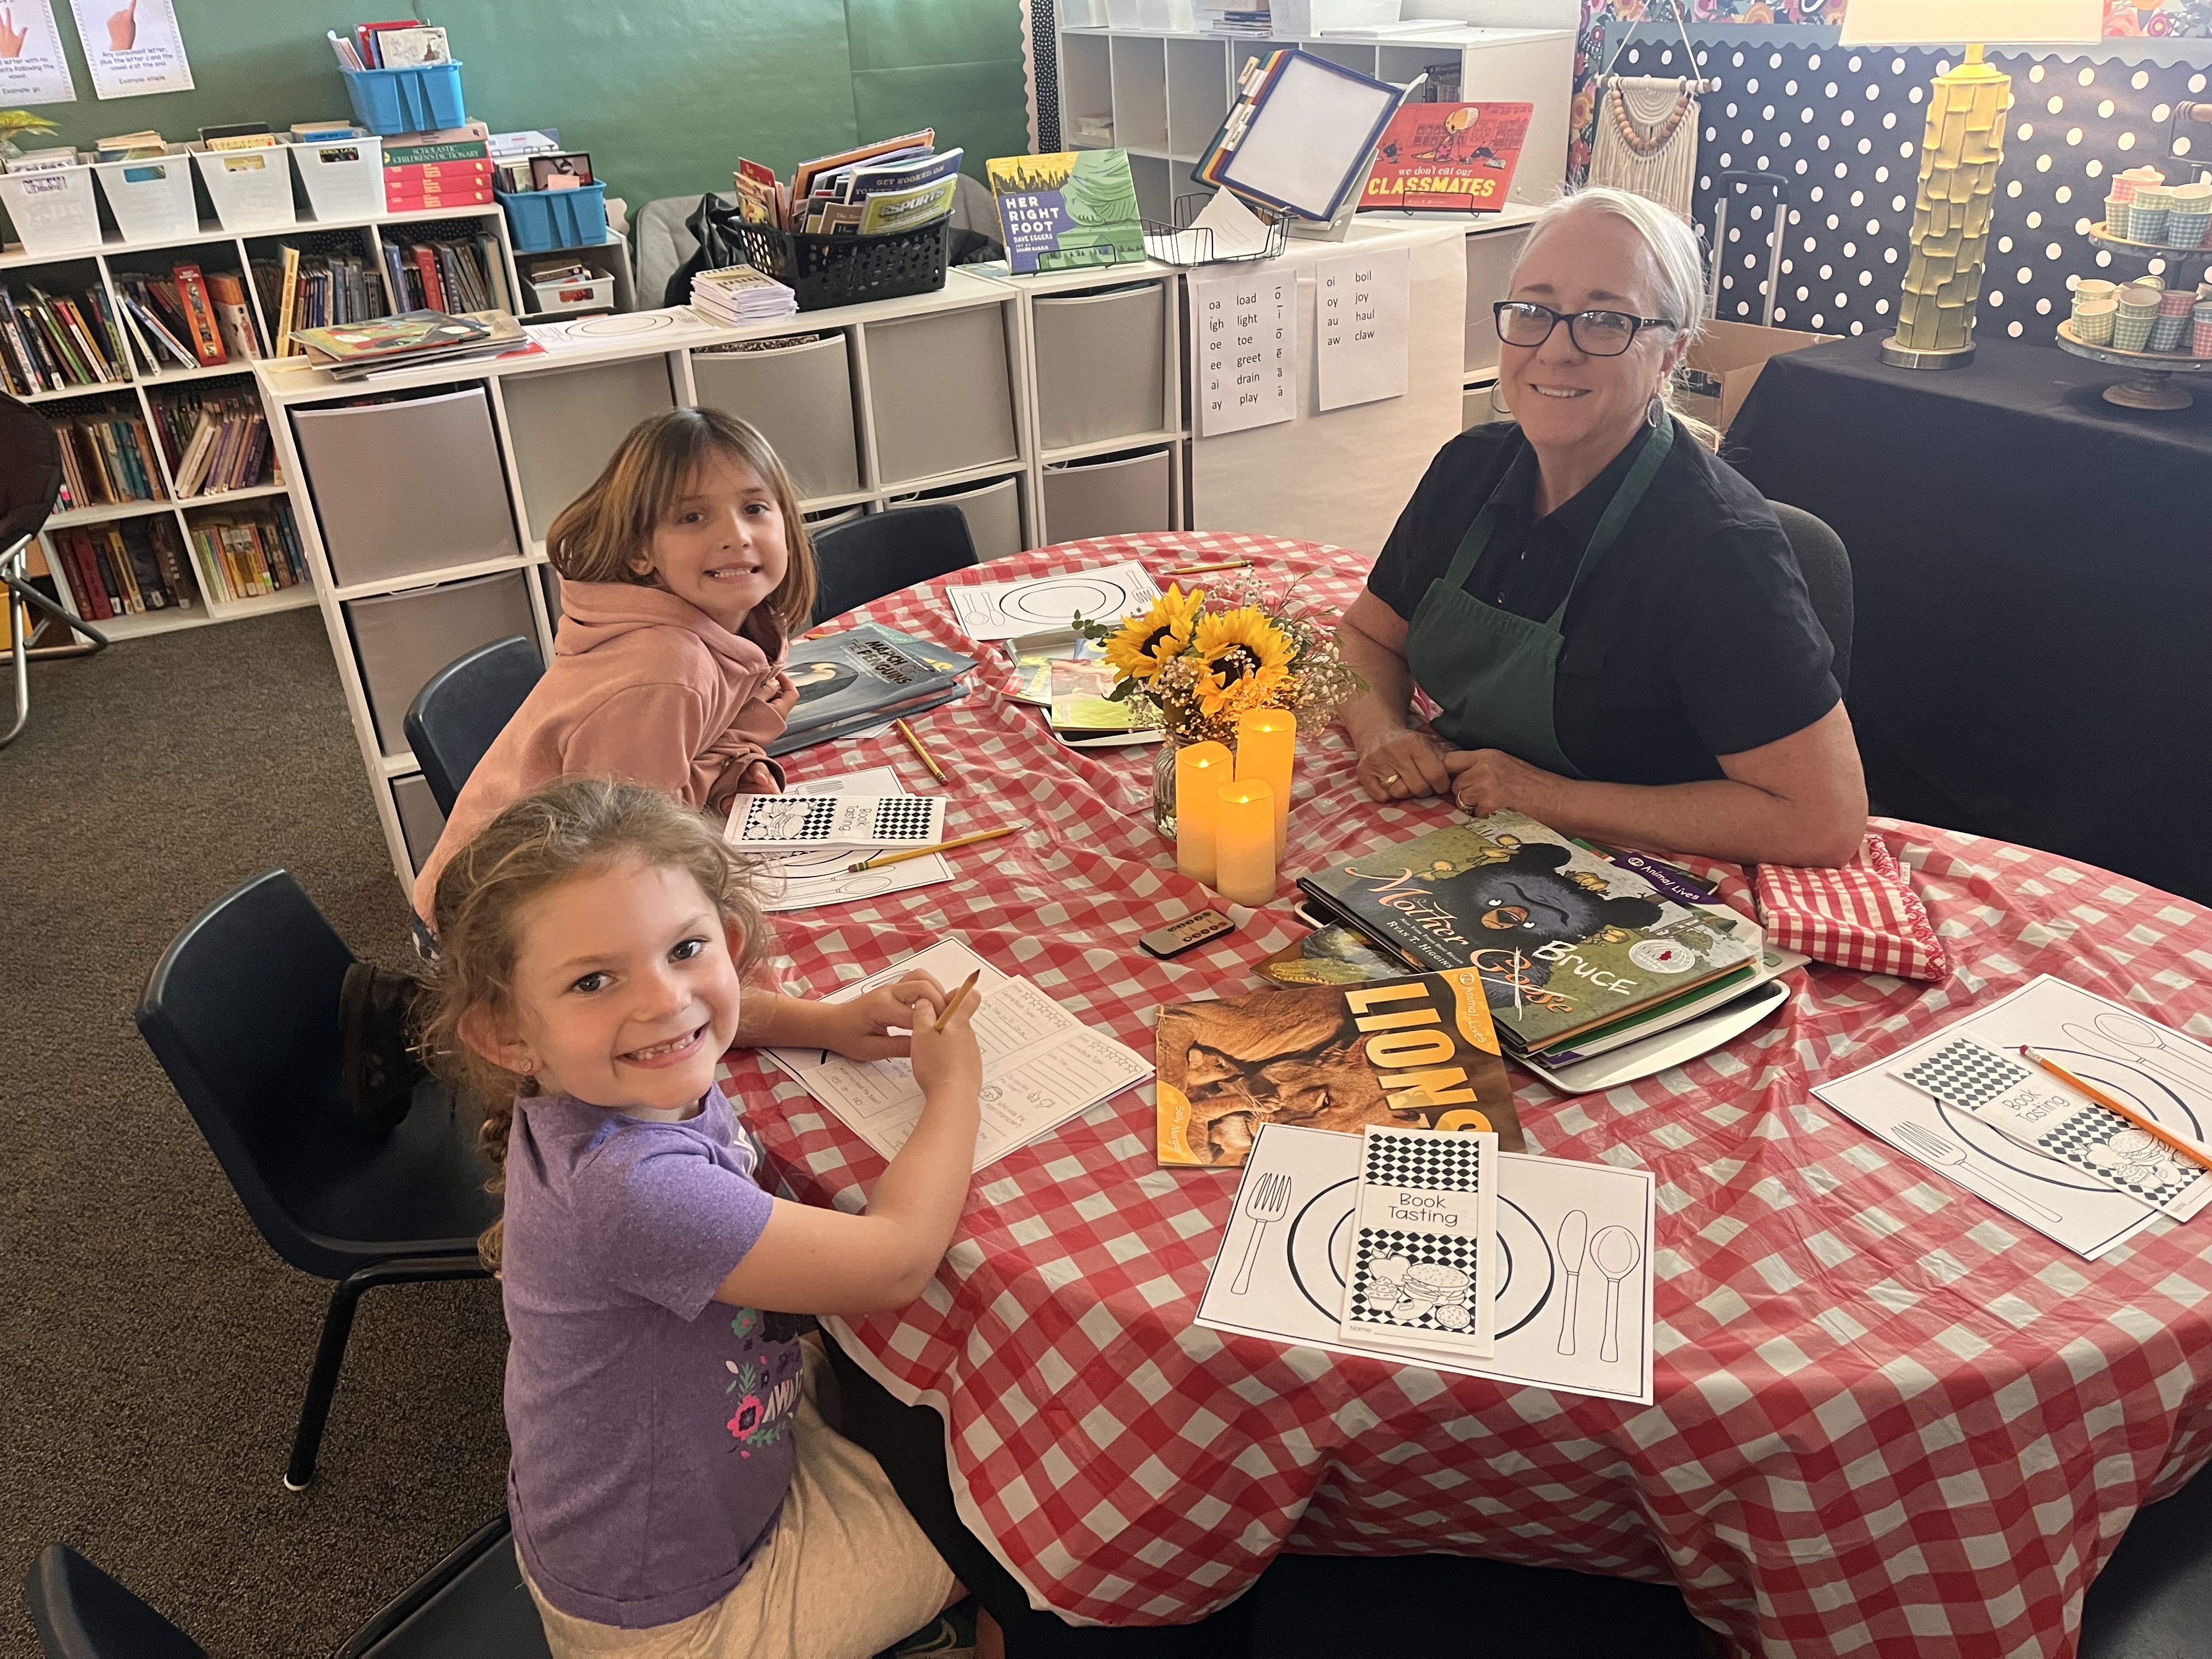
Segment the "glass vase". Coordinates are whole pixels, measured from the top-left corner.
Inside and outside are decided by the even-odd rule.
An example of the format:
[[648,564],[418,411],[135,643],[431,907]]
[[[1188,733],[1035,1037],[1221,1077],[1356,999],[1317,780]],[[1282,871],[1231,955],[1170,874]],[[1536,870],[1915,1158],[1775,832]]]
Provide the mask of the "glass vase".
[[1157,830],[1172,842],[1176,836],[1176,810],[1177,758],[1182,744],[1170,735],[1154,746],[1152,817]]

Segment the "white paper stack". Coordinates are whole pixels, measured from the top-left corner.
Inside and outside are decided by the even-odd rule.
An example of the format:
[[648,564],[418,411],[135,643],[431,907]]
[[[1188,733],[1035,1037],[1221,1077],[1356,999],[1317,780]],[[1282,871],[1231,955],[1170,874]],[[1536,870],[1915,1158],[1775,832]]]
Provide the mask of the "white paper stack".
[[795,314],[798,309],[794,290],[748,264],[741,264],[699,273],[693,277],[691,306],[708,319],[732,325],[742,325]]

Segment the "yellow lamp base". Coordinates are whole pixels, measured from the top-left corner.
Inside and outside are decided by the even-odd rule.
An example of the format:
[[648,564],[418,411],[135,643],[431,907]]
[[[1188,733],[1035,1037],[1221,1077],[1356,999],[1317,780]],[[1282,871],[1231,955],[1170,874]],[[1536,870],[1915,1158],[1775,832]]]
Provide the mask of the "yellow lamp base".
[[1974,362],[1977,349],[1972,344],[1954,349],[1919,349],[1901,344],[1897,335],[1892,335],[1881,347],[1881,361],[1887,365],[1917,370],[1949,370],[1966,368]]
[[1985,62],[1981,46],[1971,46],[1965,62],[1934,81],[1923,143],[1917,200],[1895,336],[1882,348],[1883,362],[1917,370],[1965,368],[1974,360],[1973,331],[2004,140],[2004,120],[2012,101],[2010,79]]

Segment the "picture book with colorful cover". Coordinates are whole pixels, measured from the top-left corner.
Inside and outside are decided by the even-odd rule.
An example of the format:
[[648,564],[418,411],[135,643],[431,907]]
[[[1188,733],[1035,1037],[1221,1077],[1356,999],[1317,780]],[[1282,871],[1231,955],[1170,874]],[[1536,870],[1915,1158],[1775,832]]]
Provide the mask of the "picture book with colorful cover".
[[996,198],[1011,270],[1017,274],[1138,262],[1145,258],[1141,219],[1127,152],[1113,149],[990,159],[987,164],[989,183]]
[[1171,1005],[1162,1009],[1158,1026],[1158,1157],[1162,1165],[1229,1167],[1243,1164],[1260,1127],[1275,1122],[1357,1134],[1367,1125],[1497,1133],[1504,1149],[1520,1151],[1524,1144],[1498,1039],[1478,973],[1465,969],[1363,984],[1262,991],[1232,999]]
[[1062,659],[1052,661],[1048,669],[1050,690],[1049,716],[1052,730],[1066,737],[1092,737],[1136,730],[1137,718],[1127,701],[1114,701],[1110,694],[1120,678],[1119,672],[1103,660]]
[[1669,890],[1519,814],[1505,811],[1356,855],[1298,880],[1317,908],[1420,968],[1477,969],[1508,1049],[1532,1054],[1600,1033],[1607,1026],[1702,988],[1759,977],[1765,939],[1757,925],[1723,905],[1697,901],[1685,884]]
[[356,324],[293,331],[290,338],[319,362],[343,364],[372,361],[383,362],[483,339],[490,331],[484,325],[434,310],[419,310]]
[[[791,646],[784,671],[799,690],[799,701],[787,717],[787,734],[799,734],[877,710],[890,711],[947,689],[963,669],[930,661],[923,645],[873,624],[864,623],[824,637],[799,640]],[[958,653],[934,653],[949,663]]]
[[1404,105],[1391,117],[1358,202],[1361,210],[1399,210],[1489,212],[1504,209],[1534,107],[1527,103],[1428,103]]

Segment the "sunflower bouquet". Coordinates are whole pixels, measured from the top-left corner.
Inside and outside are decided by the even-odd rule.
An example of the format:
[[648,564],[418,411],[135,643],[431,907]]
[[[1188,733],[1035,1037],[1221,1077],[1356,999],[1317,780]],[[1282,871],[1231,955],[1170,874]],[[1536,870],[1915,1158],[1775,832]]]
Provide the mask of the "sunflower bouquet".
[[1361,684],[1337,652],[1333,617],[1305,606],[1288,592],[1272,593],[1256,579],[1244,578],[1212,591],[1173,586],[1144,613],[1115,622],[1075,621],[1078,633],[1103,645],[1105,661],[1120,677],[1110,697],[1128,703],[1139,726],[1164,729],[1178,745],[1212,739],[1234,746],[1238,716],[1258,708],[1284,708],[1297,714],[1302,730],[1317,731]]

